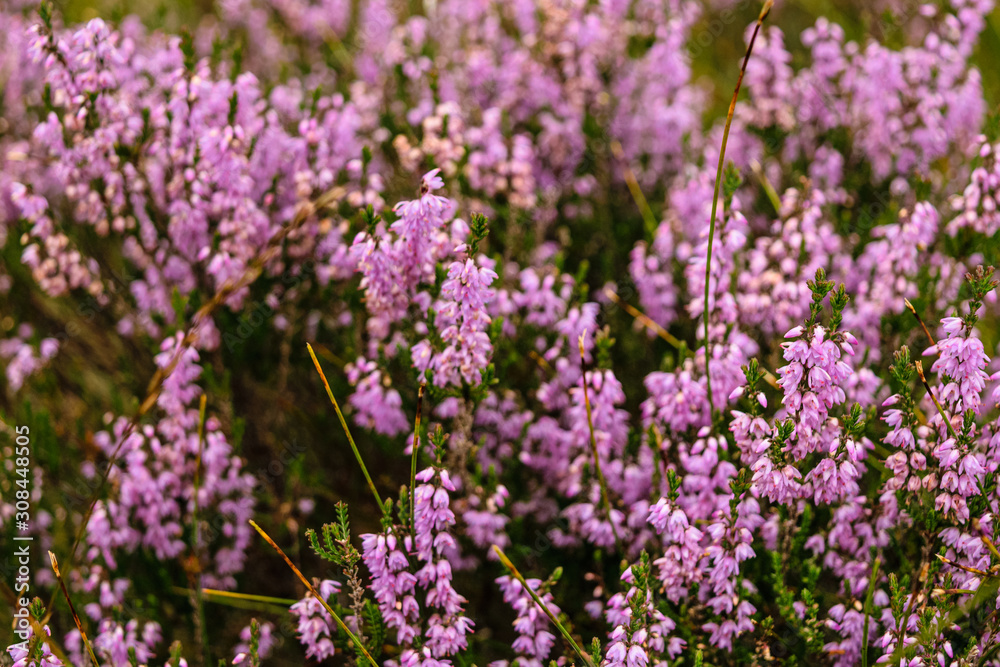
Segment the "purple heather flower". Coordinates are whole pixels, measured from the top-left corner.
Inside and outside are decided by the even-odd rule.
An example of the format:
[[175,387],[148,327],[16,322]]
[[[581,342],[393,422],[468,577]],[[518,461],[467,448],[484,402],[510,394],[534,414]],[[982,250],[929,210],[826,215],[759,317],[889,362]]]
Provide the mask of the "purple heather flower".
[[[20,643],[14,643],[7,647],[7,652],[13,662],[11,667],[62,667],[63,663],[52,653],[48,641],[42,641],[39,653],[41,657],[37,658],[30,656],[26,647],[30,644],[34,632],[29,628],[27,638]],[[43,628],[47,636],[51,636],[51,631],[47,625]]]
[[435,323],[445,348],[429,358],[430,350],[425,340],[419,350],[415,346],[414,365],[421,371],[432,370],[434,374],[434,384],[438,386],[461,386],[463,382],[475,386],[481,382],[481,372],[486,368],[492,356],[493,347],[485,330],[491,321],[485,306],[493,299],[494,291],[489,287],[497,277],[496,272],[486,266],[480,266],[470,257],[463,262],[455,261],[449,267],[447,278],[442,285],[440,298],[437,303]]
[[925,355],[938,354],[938,358],[931,367],[931,371],[943,376],[942,385],[937,393],[939,400],[956,415],[962,415],[968,409],[979,415],[982,405],[981,395],[985,388],[988,376],[985,371],[990,359],[985,353],[982,341],[966,329],[961,319],[956,317],[942,319],[942,328],[947,335],[934,346],[925,350]]
[[347,401],[355,410],[354,419],[356,423],[384,435],[393,436],[401,434],[409,428],[409,421],[401,408],[402,400],[398,392],[390,386],[388,376],[379,369],[376,362],[360,357],[355,363],[349,365],[345,368],[348,380],[357,388]]
[[388,627],[397,631],[396,641],[402,646],[409,645],[420,631],[416,624],[419,612],[419,605],[414,595],[417,578],[410,570],[410,563],[406,553],[411,547],[411,539],[407,537],[401,540],[392,532],[362,535],[362,548],[363,560],[371,575],[371,590]]
[[449,530],[456,522],[455,516],[449,507],[450,494],[456,490],[446,471],[428,468],[417,475],[417,480],[423,482],[415,488],[414,524],[415,530],[414,548],[417,558],[424,563],[416,575],[418,584],[427,591],[425,602],[427,609],[433,611],[425,634],[427,647],[436,659],[454,655],[468,646],[466,636],[471,630],[474,623],[464,615],[463,606],[467,600],[452,588],[452,566],[445,555],[457,546]]
[[[307,596],[290,607],[290,612],[297,620],[297,630],[301,644],[306,647],[306,657],[321,661],[335,654],[333,638],[337,630],[334,620],[326,610],[320,601],[308,593]],[[332,580],[323,580],[316,588],[326,602],[340,592],[341,586],[339,582]],[[266,646],[270,645],[270,629],[266,633],[268,640],[265,644],[265,629],[269,624],[262,625],[260,652],[262,656],[267,652]],[[244,642],[249,640],[248,628],[244,630],[246,637],[242,637]],[[242,651],[248,650],[243,646]]]
[[953,197],[951,201],[952,208],[959,213],[948,225],[948,232],[954,236],[960,229],[969,228],[988,238],[994,236],[1000,229],[1000,164],[997,160],[998,145],[990,143],[983,134],[976,138],[980,146],[978,154],[981,164],[972,172],[969,183],[961,194]]
[[[550,622],[544,612],[524,589],[521,583],[513,577],[504,575],[495,580],[504,595],[504,601],[512,607],[517,615],[513,625],[518,637],[511,646],[518,656],[518,662],[526,667],[542,667],[555,644],[555,635],[549,630]],[[551,593],[545,592],[540,595],[543,602],[552,613],[557,616],[561,613],[559,607],[554,603]],[[540,579],[526,579],[527,585],[537,592],[542,583]]]

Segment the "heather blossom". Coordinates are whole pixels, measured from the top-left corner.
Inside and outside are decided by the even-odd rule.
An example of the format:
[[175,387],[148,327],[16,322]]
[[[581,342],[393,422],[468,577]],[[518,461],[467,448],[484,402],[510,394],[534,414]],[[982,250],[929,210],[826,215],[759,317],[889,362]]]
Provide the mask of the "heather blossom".
[[678,601],[688,594],[689,587],[700,582],[705,575],[699,564],[704,553],[701,544],[705,533],[693,525],[685,511],[676,506],[676,500],[662,497],[650,510],[649,521],[661,537],[663,546],[663,554],[653,561],[657,568],[657,578],[664,587],[667,598],[673,601]]
[[924,356],[939,355],[931,367],[931,371],[940,374],[944,379],[942,388],[938,396],[939,400],[957,414],[964,414],[967,409],[979,415],[982,407],[981,395],[985,388],[988,377],[986,370],[989,360],[981,341],[964,322],[962,318],[949,317],[943,319],[941,325],[946,337],[935,345],[924,350]]
[[[409,647],[401,656],[399,664],[414,660],[442,661],[467,647],[467,635],[472,631],[473,623],[464,613],[465,598],[452,588],[452,566],[449,556],[458,547],[449,530],[457,520],[450,506],[450,493],[456,490],[447,472],[431,467],[420,472],[415,478],[422,483],[414,489],[413,533],[400,527],[387,528],[383,533],[362,535],[363,560],[372,577],[371,590],[387,626],[396,631],[396,641],[403,647],[422,646],[422,652]],[[424,595],[418,600],[417,587],[424,590]]]
[[357,388],[348,401],[355,410],[354,419],[357,424],[388,436],[398,435],[408,429],[409,423],[401,408],[402,400],[397,390],[392,388],[388,376],[380,370],[376,362],[361,357],[354,363],[345,368],[349,381]]
[[423,175],[419,199],[399,202],[393,210],[400,217],[387,227],[372,216],[369,220],[369,230],[358,234],[351,247],[351,253],[362,276],[361,285],[366,295],[366,305],[369,313],[368,330],[377,338],[386,338],[390,326],[404,317],[410,305],[416,297],[420,285],[433,280],[435,262],[450,252],[442,237],[448,236],[444,228],[454,209],[453,202],[433,192],[443,187],[443,181],[438,175],[438,169]]
[[[13,667],[28,667],[35,664],[39,667],[61,667],[65,664],[53,655],[48,641],[42,640],[36,647],[32,641],[34,631],[29,629],[28,635],[21,644],[15,643],[6,648],[12,662]],[[51,637],[51,631],[47,625],[44,628],[47,637]],[[34,650],[29,652],[29,645],[34,646]]]
[[480,374],[488,365],[493,349],[488,335],[485,331],[491,320],[486,311],[486,306],[495,294],[489,287],[497,277],[497,273],[487,266],[480,266],[470,257],[463,262],[455,261],[449,266],[447,278],[442,285],[435,323],[445,348],[431,357],[430,344],[426,339],[413,347],[414,363],[417,369],[424,372],[431,370],[434,374],[434,383],[439,386],[468,384],[477,386],[481,381]]
[[730,501],[730,513],[719,517],[708,526],[706,533],[711,542],[706,550],[707,564],[706,581],[701,590],[701,596],[715,613],[722,617],[722,621],[711,621],[703,625],[703,629],[711,633],[711,640],[723,647],[731,647],[734,638],[754,628],[751,616],[757,611],[753,604],[744,598],[744,589],[752,593],[752,584],[740,578],[740,564],[756,555],[752,547],[752,534],[763,521],[757,501],[751,497],[733,497]]
[[955,195],[950,202],[957,215],[948,225],[948,230],[953,236],[964,228],[969,228],[988,238],[994,236],[1000,228],[1000,209],[998,197],[1000,193],[1000,173],[996,157],[997,145],[989,141],[984,134],[976,138],[980,146],[978,154],[980,164],[973,170],[968,184],[961,194]]
[[649,556],[643,552],[638,562],[625,570],[620,578],[627,586],[626,591],[615,594],[609,599],[604,613],[609,625],[615,627],[609,637],[611,641],[605,656],[608,665],[615,665],[619,667],[645,667],[650,661],[650,653],[674,658],[682,652],[687,642],[671,634],[676,626],[675,622],[652,604],[653,598],[649,587]]
[[[525,667],[541,667],[549,656],[555,644],[555,637],[550,629],[550,621],[517,579],[507,575],[497,578],[496,582],[503,594],[504,601],[512,607],[517,615],[513,623],[514,629],[518,636],[512,644],[512,649],[518,656],[517,661]],[[540,599],[552,613],[558,615],[560,611],[551,594],[539,579],[526,579],[527,585],[540,594]]]
[[[320,661],[334,655],[335,649],[332,639],[336,631],[333,620],[320,602],[310,595],[291,606],[290,613],[297,618],[297,630],[301,642],[306,648],[307,657]],[[339,582],[332,580],[324,580],[316,587],[324,599],[329,599],[339,593],[341,586]]]
[[446,471],[439,471],[429,468],[416,475],[416,479],[423,483],[415,489],[414,524],[415,535],[414,542],[417,558],[425,564],[417,573],[417,583],[428,591],[425,602],[429,610],[433,610],[426,632],[426,646],[435,658],[454,655],[467,646],[466,636],[471,630],[473,623],[463,612],[463,606],[466,600],[451,587],[451,564],[445,556],[446,552],[456,547],[448,529],[456,523],[454,514],[449,507],[449,492],[454,492],[455,488]]
[[392,532],[377,534],[368,534],[362,536],[364,562],[372,577],[371,589],[375,600],[378,604],[388,627],[397,631],[396,641],[401,645],[408,645],[420,634],[415,624],[418,618],[419,608],[415,594],[416,577],[410,570],[410,562],[406,552],[411,549],[412,541],[409,535],[402,539]]

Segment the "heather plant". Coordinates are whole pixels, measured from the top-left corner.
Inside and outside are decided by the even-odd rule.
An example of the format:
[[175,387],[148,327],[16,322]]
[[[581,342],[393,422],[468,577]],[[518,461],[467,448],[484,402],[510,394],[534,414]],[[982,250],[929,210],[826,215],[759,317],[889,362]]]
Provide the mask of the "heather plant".
[[13,632],[2,664],[128,666],[335,664],[639,667],[766,664],[1000,665],[1000,556],[994,522],[1000,503],[1000,378],[996,265],[1000,258],[1000,148],[991,50],[999,20],[991,0],[943,0],[914,7],[888,2],[838,9],[688,0],[423,0],[242,0],[109,10],[0,0],[0,450],[0,533],[6,546],[0,588]]

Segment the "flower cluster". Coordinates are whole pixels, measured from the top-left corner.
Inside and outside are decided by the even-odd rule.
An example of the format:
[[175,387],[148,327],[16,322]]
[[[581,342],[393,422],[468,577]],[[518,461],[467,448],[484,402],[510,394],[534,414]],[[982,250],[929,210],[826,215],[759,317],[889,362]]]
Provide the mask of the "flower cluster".
[[[301,642],[306,649],[306,656],[319,662],[335,654],[335,649],[332,639],[336,631],[333,620],[318,599],[310,595],[290,607],[290,613],[297,618],[297,631]],[[325,601],[336,595],[340,590],[339,582],[332,580],[323,580],[316,588]]]
[[[555,638],[550,629],[550,623],[545,612],[538,606],[519,580],[507,575],[498,578],[496,582],[503,594],[504,602],[511,606],[517,614],[513,624],[517,637],[511,647],[517,656],[518,663],[527,667],[541,667],[549,656],[555,644]],[[540,598],[548,611],[555,615],[561,612],[550,593],[540,589],[543,583],[540,579],[527,579],[525,584],[537,593],[541,593]]]

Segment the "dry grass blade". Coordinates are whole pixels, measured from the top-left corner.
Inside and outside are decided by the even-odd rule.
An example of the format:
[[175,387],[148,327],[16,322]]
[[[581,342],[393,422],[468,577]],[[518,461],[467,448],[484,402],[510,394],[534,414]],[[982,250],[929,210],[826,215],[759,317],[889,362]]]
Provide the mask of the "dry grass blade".
[[100,667],[100,664],[95,654],[91,643],[88,638],[73,604],[59,568],[57,559],[54,553],[50,551],[48,553],[53,571],[59,583],[60,587],[70,609],[75,624],[81,636],[83,642],[95,667]]
[[915,308],[909,300],[904,298],[904,305],[911,313],[915,317],[932,345],[936,345],[936,342],[918,313]]
[[937,558],[944,563],[957,568],[976,575],[989,578],[1000,578],[1000,575],[984,571],[980,569],[963,565],[945,557],[939,554],[935,554]]

